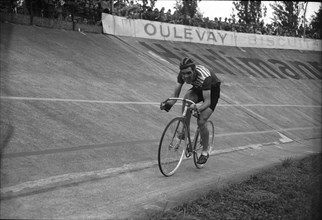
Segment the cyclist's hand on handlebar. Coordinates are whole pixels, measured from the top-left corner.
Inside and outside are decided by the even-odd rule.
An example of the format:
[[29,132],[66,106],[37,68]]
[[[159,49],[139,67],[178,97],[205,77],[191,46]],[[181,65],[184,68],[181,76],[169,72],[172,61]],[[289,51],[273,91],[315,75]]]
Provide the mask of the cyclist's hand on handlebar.
[[172,107],[173,106],[170,102],[169,104],[169,101],[165,101],[160,103],[160,108],[161,110],[165,110],[166,112],[170,112],[169,111]]

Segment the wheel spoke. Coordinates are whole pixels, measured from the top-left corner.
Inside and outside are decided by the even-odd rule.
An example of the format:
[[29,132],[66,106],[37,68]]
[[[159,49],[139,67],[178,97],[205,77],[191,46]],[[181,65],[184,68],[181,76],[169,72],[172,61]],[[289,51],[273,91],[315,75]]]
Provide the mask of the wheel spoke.
[[179,132],[182,132],[185,127],[185,125],[182,118],[176,118],[169,122],[169,123],[166,127],[162,135],[159,146],[158,159],[159,167],[162,174],[166,176],[172,176],[178,168],[184,157],[185,148],[187,139],[183,140],[179,139],[178,136]]

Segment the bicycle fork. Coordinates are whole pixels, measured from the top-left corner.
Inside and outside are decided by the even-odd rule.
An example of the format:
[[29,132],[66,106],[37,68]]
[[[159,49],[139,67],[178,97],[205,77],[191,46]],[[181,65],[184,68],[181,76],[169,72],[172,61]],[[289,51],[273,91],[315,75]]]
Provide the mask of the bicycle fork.
[[[188,142],[186,146],[185,154],[188,159],[193,153],[192,144],[192,142],[190,137],[190,133],[189,128],[187,128],[188,130],[187,132],[188,136],[187,140]],[[184,130],[183,128],[182,130]]]
[[[185,147],[185,154],[187,158],[191,156],[193,152],[192,148],[192,144],[189,133],[189,128],[186,134],[185,129],[186,126],[187,128],[187,125],[182,127],[181,132],[180,134],[179,131],[179,127],[181,122],[179,121],[177,125],[175,130],[174,135],[172,138],[172,140],[169,146],[169,150],[173,150],[172,149],[175,151],[179,149],[182,141],[186,142],[183,140],[187,139],[188,143]],[[176,143],[173,143],[178,139],[180,140]]]

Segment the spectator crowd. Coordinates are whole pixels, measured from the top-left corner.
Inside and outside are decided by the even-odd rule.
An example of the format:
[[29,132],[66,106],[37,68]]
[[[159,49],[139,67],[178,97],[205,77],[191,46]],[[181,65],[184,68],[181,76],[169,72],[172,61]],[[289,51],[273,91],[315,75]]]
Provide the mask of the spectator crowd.
[[190,16],[180,14],[177,10],[172,13],[171,9],[165,12],[165,8],[158,9],[144,4],[140,4],[131,0],[119,0],[112,6],[109,0],[2,0],[1,11],[4,11],[16,13],[29,14],[33,13],[34,16],[38,16],[82,23],[96,25],[101,25],[101,12],[125,17],[129,19],[144,19],[154,21],[165,22],[175,24],[181,24],[218,30],[231,31],[247,33],[253,33],[267,35],[285,36],[306,38],[321,39],[319,33],[313,31],[313,28],[309,25],[301,23],[301,25],[296,29],[288,29],[284,27],[278,22],[273,22],[270,24],[264,24],[263,20],[257,20],[256,22],[246,23],[240,19],[235,19],[235,16],[228,18],[216,17],[212,20],[207,17],[205,18],[198,16],[191,18]]

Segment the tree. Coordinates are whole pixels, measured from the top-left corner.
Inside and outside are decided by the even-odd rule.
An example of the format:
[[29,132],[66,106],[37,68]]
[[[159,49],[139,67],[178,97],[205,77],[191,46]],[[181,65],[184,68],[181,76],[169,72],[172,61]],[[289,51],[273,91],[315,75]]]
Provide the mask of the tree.
[[183,10],[186,12],[184,13],[188,15],[192,18],[196,15],[197,11],[198,3],[198,1],[200,2],[200,0],[188,0],[183,0]]
[[249,24],[249,23],[253,22],[255,23],[261,19],[261,18],[265,17],[267,13],[267,9],[266,7],[261,5],[261,1],[251,1],[247,0],[249,1],[234,1],[233,3],[237,12],[238,17],[243,21]]
[[202,1],[200,0],[176,0],[175,13],[179,16],[177,17],[181,17],[183,24],[188,25],[192,25],[192,19],[193,21],[196,16],[197,21],[200,17],[200,16],[202,17],[201,13],[199,13],[198,8],[198,2]]
[[311,16],[312,20],[310,24],[311,24],[312,30],[313,33],[317,33],[319,36],[316,37],[321,39],[322,35],[321,31],[322,23],[322,7],[321,5],[317,13],[316,11],[315,13],[316,14]]
[[200,0],[176,0],[176,4],[175,8],[179,13],[179,14],[183,15],[187,15],[191,18],[192,18],[197,14],[198,10],[198,2],[202,1]]
[[284,29],[295,30],[297,29],[300,23],[300,14],[304,9],[303,4],[305,4],[305,2],[293,1],[275,1],[275,3],[269,5],[272,7],[273,11],[273,18],[276,23],[280,26],[284,28]]

